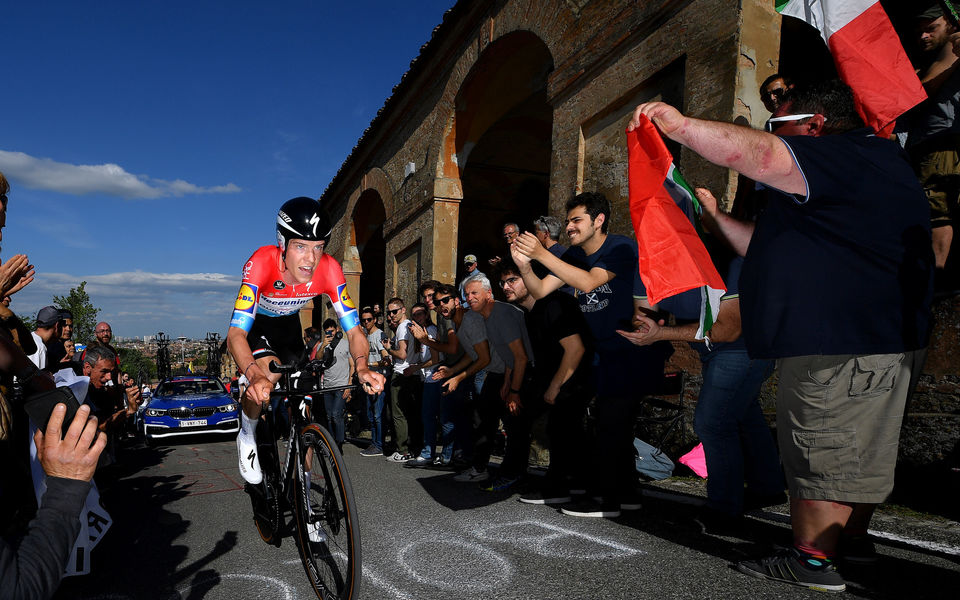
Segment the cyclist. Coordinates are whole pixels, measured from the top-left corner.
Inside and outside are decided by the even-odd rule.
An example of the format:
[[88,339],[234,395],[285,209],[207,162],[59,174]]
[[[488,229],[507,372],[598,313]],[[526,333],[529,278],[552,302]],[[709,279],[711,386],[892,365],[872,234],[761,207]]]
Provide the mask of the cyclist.
[[299,196],[284,203],[278,213],[276,227],[277,245],[257,249],[244,266],[242,280],[227,336],[228,349],[249,383],[242,397],[242,426],[237,438],[240,473],[246,481],[255,485],[263,481],[255,439],[255,432],[261,410],[270,400],[270,393],[281,376],[269,370],[269,362],[291,363],[300,359],[305,350],[299,317],[299,309],[316,295],[327,294],[331,299],[355,361],[357,377],[367,392],[376,393],[383,389],[385,377],[367,368],[368,342],[359,324],[358,312],[347,292],[345,279],[340,264],[324,251],[329,241],[332,227],[329,216],[317,200]]

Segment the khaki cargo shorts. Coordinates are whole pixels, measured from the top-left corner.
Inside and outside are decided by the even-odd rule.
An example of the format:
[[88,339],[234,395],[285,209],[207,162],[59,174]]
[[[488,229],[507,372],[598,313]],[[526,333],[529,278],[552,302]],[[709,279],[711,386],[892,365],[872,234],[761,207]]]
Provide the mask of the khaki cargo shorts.
[[958,213],[958,201],[960,201],[960,151],[956,149],[942,149],[928,152],[915,159],[916,171],[930,206],[932,227],[952,225],[953,219]]
[[779,364],[780,376],[777,397],[777,429],[779,446],[790,492],[792,498],[862,503],[879,503],[885,500],[893,488],[900,430],[905,404],[911,385],[911,372],[921,365],[914,366],[916,351],[902,354],[813,356],[782,358]]

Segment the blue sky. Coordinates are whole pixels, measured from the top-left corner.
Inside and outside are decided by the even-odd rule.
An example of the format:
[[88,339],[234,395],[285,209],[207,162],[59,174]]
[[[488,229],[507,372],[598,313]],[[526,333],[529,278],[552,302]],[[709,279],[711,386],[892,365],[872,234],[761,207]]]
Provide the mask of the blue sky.
[[208,330],[225,334],[242,266],[255,248],[273,242],[275,211],[284,200],[300,195],[319,196],[454,0],[328,2],[295,0],[272,3],[243,1],[83,2],[10,2],[3,8],[4,46],[0,61],[4,92],[0,105],[0,168],[12,185],[0,258],[25,252],[37,269],[36,280],[13,298],[12,310],[29,316],[85,279],[91,298],[118,337],[144,336],[161,330],[173,336],[203,337]]

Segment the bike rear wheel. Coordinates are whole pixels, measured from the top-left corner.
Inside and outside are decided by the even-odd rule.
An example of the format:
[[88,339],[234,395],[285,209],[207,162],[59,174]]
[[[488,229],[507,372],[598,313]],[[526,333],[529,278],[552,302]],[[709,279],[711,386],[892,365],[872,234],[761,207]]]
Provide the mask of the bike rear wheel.
[[[351,484],[340,453],[332,435],[322,426],[311,424],[301,430],[302,443],[299,454],[303,468],[297,468],[296,499],[296,516],[298,545],[303,565],[317,597],[323,599],[354,600],[359,597],[361,567],[361,547],[359,523]],[[309,472],[309,478],[305,477],[305,472]]]

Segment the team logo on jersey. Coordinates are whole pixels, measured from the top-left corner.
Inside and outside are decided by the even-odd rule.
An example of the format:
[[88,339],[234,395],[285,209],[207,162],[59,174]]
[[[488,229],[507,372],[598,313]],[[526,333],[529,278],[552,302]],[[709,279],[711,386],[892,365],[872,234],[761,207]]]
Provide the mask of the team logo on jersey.
[[350,297],[347,291],[347,284],[345,283],[338,286],[337,290],[340,302],[342,306],[346,309],[357,309],[354,303]]
[[281,280],[276,280],[273,285],[273,287],[277,290],[281,290],[285,288],[285,283]]
[[256,302],[258,287],[252,284],[242,284],[239,290],[235,305],[235,310],[241,312],[252,313]]
[[253,261],[248,261],[243,268],[242,273],[242,279],[246,279],[248,276],[253,267]]

